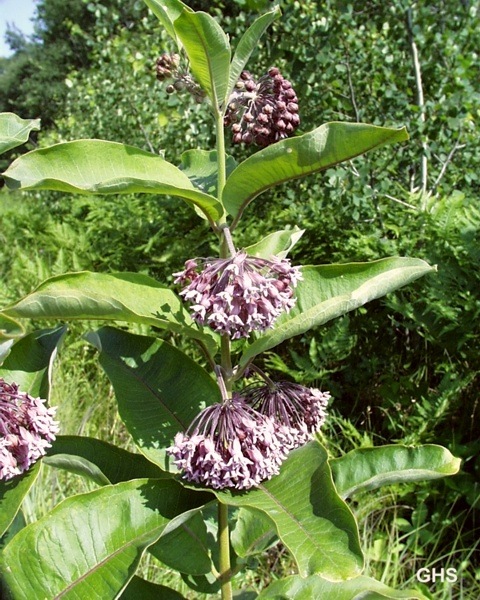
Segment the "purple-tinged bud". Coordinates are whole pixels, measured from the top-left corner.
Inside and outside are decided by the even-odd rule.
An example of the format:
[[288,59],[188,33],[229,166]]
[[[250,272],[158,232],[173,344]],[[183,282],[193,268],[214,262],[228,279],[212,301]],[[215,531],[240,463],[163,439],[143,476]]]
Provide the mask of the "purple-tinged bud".
[[46,452],[46,448],[50,447],[58,430],[58,424],[54,419],[56,408],[46,408],[44,399],[34,398],[27,393],[21,392],[15,383],[10,384],[0,377],[0,480],[7,480],[19,475],[31,467]]

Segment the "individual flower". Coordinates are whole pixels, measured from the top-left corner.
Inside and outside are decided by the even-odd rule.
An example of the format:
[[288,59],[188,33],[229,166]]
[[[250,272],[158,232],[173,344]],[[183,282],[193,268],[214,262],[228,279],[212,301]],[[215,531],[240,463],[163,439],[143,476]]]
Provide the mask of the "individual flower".
[[330,392],[323,392],[314,388],[308,388],[298,384],[283,381],[279,382],[270,381],[264,385],[251,384],[242,391],[242,396],[246,403],[261,414],[269,417],[277,422],[279,426],[279,435],[283,437],[283,441],[288,451],[303,445],[311,439],[312,434],[319,430],[326,418],[326,410],[330,396]]
[[246,404],[238,394],[234,394],[233,398],[212,405],[201,411],[185,433],[180,432],[175,436],[174,445],[166,450],[173,456],[175,465],[183,472],[183,477],[189,481],[216,489],[233,488],[241,490],[253,487],[277,474],[286,454],[281,442],[277,435],[277,427],[273,420],[256,412]]
[[231,128],[233,143],[255,144],[264,147],[290,136],[300,124],[298,99],[291,83],[282,76],[278,68],[272,66],[267,73],[256,81],[248,71],[243,71],[228,102],[224,118],[224,125]]
[[0,377],[0,480],[8,480],[24,472],[44,454],[53,441],[58,430],[58,425],[54,418],[56,409],[45,405],[45,399],[31,397],[28,393],[21,392],[15,383],[8,384],[4,379]]
[[299,267],[292,267],[288,259],[281,259],[275,256],[268,260],[247,255],[244,251],[238,251],[229,258],[223,259],[200,258],[186,261],[184,271],[174,274],[176,283],[188,283],[179,294],[191,304],[192,317],[200,325],[208,325],[216,331],[227,334],[233,339],[248,337],[253,330],[262,331],[270,327],[281,313],[289,310],[295,305],[294,288],[301,277]]

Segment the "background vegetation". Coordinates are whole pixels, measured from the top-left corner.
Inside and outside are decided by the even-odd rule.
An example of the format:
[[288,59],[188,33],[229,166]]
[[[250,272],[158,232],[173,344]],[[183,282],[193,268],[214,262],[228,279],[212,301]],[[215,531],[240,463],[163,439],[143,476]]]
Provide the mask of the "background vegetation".
[[[442,444],[464,459],[462,474],[436,484],[394,487],[388,493],[370,494],[353,507],[362,523],[370,574],[395,587],[419,586],[436,598],[478,598],[480,591],[480,496],[479,375],[480,310],[479,179],[480,148],[476,128],[480,115],[480,16],[475,2],[444,0],[435,3],[319,1],[281,1],[282,14],[250,64],[258,76],[274,63],[293,84],[299,97],[303,132],[331,120],[407,126],[412,140],[407,144],[378,151],[258,200],[238,233],[244,245],[264,234],[296,224],[307,230],[293,253],[294,263],[348,262],[398,255],[416,256],[438,265],[438,273],[370,305],[328,325],[267,357],[265,369],[284,372],[287,378],[331,390],[335,399],[325,441],[334,456],[354,448],[388,442]],[[38,0],[35,36],[29,39],[10,31],[14,56],[0,61],[0,112],[12,111],[26,118],[42,117],[42,131],[32,143],[43,145],[83,137],[96,137],[137,145],[178,163],[181,152],[193,147],[211,147],[211,124],[205,107],[182,95],[168,95],[154,77],[155,58],[169,47],[164,34],[142,2],[131,0]],[[147,196],[88,198],[43,192],[20,195],[0,193],[0,303],[4,305],[25,294],[50,275],[75,269],[144,271],[167,283],[188,257],[211,254],[213,240],[178,202]],[[61,410],[63,433],[82,433],[104,438],[123,435],[113,408],[104,416],[112,392],[92,361],[84,372],[76,364],[90,354],[73,327],[54,391]],[[213,12],[234,39],[269,2],[265,0],[204,1],[189,1],[191,8]],[[274,573],[291,569],[278,546],[252,566],[252,579],[276,577]],[[420,566],[458,569],[458,583],[418,584],[414,576]],[[48,482],[56,496],[76,481]],[[239,156],[246,151],[233,147],[230,153]]]

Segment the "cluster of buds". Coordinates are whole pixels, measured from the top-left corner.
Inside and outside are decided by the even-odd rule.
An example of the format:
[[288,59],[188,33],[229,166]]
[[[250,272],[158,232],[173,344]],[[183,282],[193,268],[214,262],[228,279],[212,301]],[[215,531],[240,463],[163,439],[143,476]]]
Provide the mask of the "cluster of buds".
[[272,66],[266,74],[256,81],[248,71],[243,71],[229,99],[224,119],[225,126],[230,127],[232,132],[232,141],[236,144],[244,143],[248,145],[253,144],[263,147],[267,146],[292,135],[300,123],[298,99],[291,83],[282,76],[278,68]]
[[183,473],[183,479],[216,489],[231,488],[242,490],[251,488],[279,473],[280,466],[291,450],[307,442],[324,421],[329,394],[280,381],[270,393],[269,387],[247,388],[241,393],[235,393],[232,398],[208,407],[199,414],[185,433],[180,432],[175,437],[174,444],[168,450],[176,465]]
[[156,76],[158,80],[162,82],[169,79],[173,79],[173,83],[167,85],[166,90],[169,94],[184,90],[188,91],[198,103],[202,102],[205,96],[204,92],[189,73],[188,70],[181,67],[181,62],[180,55],[173,53],[164,53],[156,60]]
[[47,407],[44,400],[40,398],[34,398],[27,393],[21,392],[15,383],[8,384],[4,379],[0,378],[0,480],[8,480],[24,472],[44,454],[53,441],[58,430],[58,425],[54,418],[56,409]]
[[179,294],[191,304],[192,318],[201,325],[207,325],[217,332],[226,334],[232,339],[248,337],[252,331],[262,331],[272,326],[279,315],[283,312],[287,312],[295,305],[294,288],[301,277],[301,273],[299,267],[292,267],[289,260],[273,256],[270,260],[249,256],[243,251],[238,251],[229,258],[223,259],[208,259],[202,258],[187,260],[184,271],[174,274],[176,283],[187,284]]

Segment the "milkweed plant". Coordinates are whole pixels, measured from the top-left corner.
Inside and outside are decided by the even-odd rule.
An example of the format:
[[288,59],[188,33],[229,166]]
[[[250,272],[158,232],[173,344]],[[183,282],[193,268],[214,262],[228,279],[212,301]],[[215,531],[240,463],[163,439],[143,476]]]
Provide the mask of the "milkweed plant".
[[[144,274],[76,272],[50,278],[25,297],[0,311],[0,515],[2,596],[16,600],[145,598],[178,599],[182,594],[135,574],[145,552],[177,572],[193,591],[231,599],[234,577],[237,598],[280,599],[423,598],[421,591],[395,591],[365,574],[358,528],[348,502],[358,493],[388,483],[440,477],[457,472],[459,461],[438,445],[409,447],[393,445],[355,450],[333,459],[321,444],[321,426],[329,419],[330,391],[280,379],[261,369],[261,354],[435,270],[416,258],[390,257],[367,263],[298,266],[288,255],[304,232],[295,225],[280,231],[267,231],[252,246],[238,247],[234,234],[242,216],[256,198],[274,186],[316,173],[379,147],[408,140],[406,130],[345,122],[326,123],[300,134],[301,98],[275,65],[264,74],[247,71],[247,63],[269,26],[281,14],[277,6],[255,19],[232,49],[229,39],[214,18],[204,12],[195,12],[178,0],[144,0],[172,39],[172,48],[156,60],[156,76],[169,93],[185,93],[208,105],[217,142],[214,149],[186,149],[177,167],[160,156],[122,143],[84,139],[36,149],[17,158],[3,175],[10,190],[48,190],[96,195],[131,193],[163,194],[185,201],[219,245],[218,256],[180,256],[172,288]],[[86,334],[114,388],[119,414],[139,452],[131,452],[94,438],[61,435],[62,427],[48,403],[53,362],[70,320],[102,321],[104,326]],[[43,465],[69,470],[96,482],[95,490],[67,498],[44,517],[25,526],[20,507]],[[259,590],[242,589],[242,572],[250,561],[280,540],[296,566],[295,573]],[[6,112],[0,116],[0,142],[2,151],[21,145],[40,124]],[[57,327],[25,333],[23,319],[60,320]],[[162,338],[161,331],[188,339],[189,355]],[[225,150],[243,144],[249,157],[239,163]],[[139,323],[150,336],[131,332]]]

